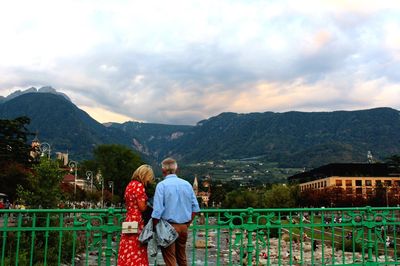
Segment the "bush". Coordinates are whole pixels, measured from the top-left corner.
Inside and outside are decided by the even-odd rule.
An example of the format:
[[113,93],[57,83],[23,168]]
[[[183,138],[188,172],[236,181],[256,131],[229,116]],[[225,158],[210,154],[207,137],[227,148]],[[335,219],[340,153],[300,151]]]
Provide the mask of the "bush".
[[[18,265],[30,265],[32,233],[30,232],[22,232],[20,238],[18,260]],[[51,232],[48,239],[47,260],[47,265],[57,265],[58,259],[59,232]],[[8,232],[5,250],[5,265],[16,265],[16,252],[17,238],[14,232]],[[45,233],[39,233],[37,232],[35,236],[34,251],[32,265],[38,266],[39,265],[43,265],[44,261],[45,237]],[[70,263],[72,259],[73,232],[64,232],[62,237],[61,258],[61,263]],[[81,251],[83,246],[80,240],[76,242],[76,254]],[[0,246],[2,248],[2,240]]]

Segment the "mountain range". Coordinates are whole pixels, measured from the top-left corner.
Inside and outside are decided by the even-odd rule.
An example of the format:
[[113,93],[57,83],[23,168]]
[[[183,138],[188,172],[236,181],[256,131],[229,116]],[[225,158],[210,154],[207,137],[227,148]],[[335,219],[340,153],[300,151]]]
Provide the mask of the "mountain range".
[[369,150],[378,161],[394,154],[400,154],[400,111],[389,108],[379,108],[355,111],[313,112],[292,112],[278,113],[272,112],[240,114],[228,112],[200,121],[195,126],[181,125],[171,125],[137,122],[113,123],[101,124],[71,102],[67,96],[53,91],[46,92],[39,90],[20,93],[14,97],[3,97],[0,102],[0,119],[10,119],[24,115],[31,118],[30,131],[38,134],[39,140],[51,144],[52,151],[69,152],[70,157],[78,160],[90,158],[92,150],[97,144],[116,143],[128,146],[139,152],[148,159],[158,162],[166,156],[173,156],[185,163],[216,160],[254,158],[270,162],[276,162],[285,167],[314,167],[329,163],[354,162],[365,162]]

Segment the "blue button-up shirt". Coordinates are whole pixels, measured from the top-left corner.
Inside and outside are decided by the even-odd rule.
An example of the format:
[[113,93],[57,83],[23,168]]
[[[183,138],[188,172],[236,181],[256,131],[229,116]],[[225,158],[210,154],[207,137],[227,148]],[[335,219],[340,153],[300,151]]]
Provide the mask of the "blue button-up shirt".
[[189,182],[178,177],[174,173],[166,176],[164,180],[157,184],[154,199],[152,218],[161,219],[161,218],[172,223],[186,223],[191,220],[192,212],[199,212],[200,210],[198,202],[192,187]]

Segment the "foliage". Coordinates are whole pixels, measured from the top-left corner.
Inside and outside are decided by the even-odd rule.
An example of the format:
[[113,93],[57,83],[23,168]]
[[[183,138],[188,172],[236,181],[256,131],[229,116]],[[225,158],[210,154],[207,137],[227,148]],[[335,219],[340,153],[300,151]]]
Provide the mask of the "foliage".
[[183,156],[186,161],[200,161],[235,158],[242,158],[258,156],[263,156],[266,161],[279,162],[281,166],[302,167],[306,166],[313,167],[334,162],[352,162],[366,160],[367,151],[372,150],[373,154],[378,159],[392,153],[400,152],[400,117],[398,111],[388,108],[378,108],[376,109],[347,112],[320,112],[310,113],[298,112],[276,113],[271,112],[246,114],[224,113],[200,122],[187,134],[177,141],[176,145],[171,152]]
[[108,185],[110,181],[114,182],[114,195],[117,195],[123,198],[124,192],[126,187],[130,181],[133,173],[142,163],[143,165],[141,158],[130,149],[124,146],[116,144],[104,144],[96,147],[94,151],[94,158],[93,160],[98,167],[101,172],[104,179],[104,186],[105,190],[111,191],[111,189]]
[[[362,252],[362,244],[358,242],[354,242],[354,246],[353,244],[353,240],[349,239],[351,240],[344,240],[344,251],[349,252]],[[341,242],[337,242],[336,244],[335,242],[335,248],[339,250],[341,250],[343,247]]]
[[254,191],[251,191],[243,189],[238,189],[233,191],[232,191],[227,194],[224,201],[223,202],[223,208],[246,208],[251,207],[255,208],[259,207],[260,201],[260,197],[259,193],[255,193]]
[[18,185],[25,186],[27,185],[27,177],[31,174],[31,170],[26,167],[22,164],[15,162],[11,162],[2,166],[0,172],[0,192],[8,195],[12,203],[16,197],[16,191]]
[[388,187],[384,187],[381,183],[376,186],[367,197],[364,197],[351,194],[351,195],[346,194],[346,191],[340,187],[328,187],[321,189],[308,189],[299,193],[299,202],[301,207],[354,207],[371,206],[375,207],[384,206],[397,206],[400,202],[398,195],[400,187],[396,186]]
[[32,134],[28,131],[27,126],[30,122],[30,119],[27,117],[18,117],[12,120],[0,120],[0,165],[3,165],[9,162],[15,162],[20,163],[25,165],[29,164],[29,154],[30,148],[27,144],[27,140],[28,136]]
[[241,188],[233,190],[227,193],[224,198],[222,202],[222,208],[246,208],[250,207],[257,208],[288,208],[295,207],[300,204],[296,200],[300,200],[299,190],[298,186],[288,186],[281,184],[273,185],[271,187],[259,187],[251,189],[247,189]]
[[387,163],[394,169],[392,170],[395,174],[396,173],[400,174],[400,154],[396,154],[391,156],[386,159],[386,163]]
[[276,184],[278,185],[273,185],[271,189],[266,191],[263,195],[264,203],[264,208],[288,208],[295,207],[296,205],[295,197],[293,195],[297,190],[293,189],[289,186],[281,184]]
[[48,159],[43,157],[38,165],[34,165],[32,174],[29,175],[27,181],[27,185],[24,187],[20,185],[18,186],[17,191],[18,197],[26,204],[32,208],[56,208],[61,198],[61,190],[60,186],[62,179],[62,172],[59,167],[57,162]]
[[218,182],[213,182],[212,185],[212,187],[210,199],[210,204],[214,203],[215,204],[219,204],[223,202],[229,190],[230,191],[231,191],[227,185],[223,185],[222,183]]
[[387,158],[386,161],[387,163],[392,164],[398,166],[400,166],[400,154],[396,154],[394,155],[393,155]]
[[26,179],[29,174],[30,160],[29,150],[30,152],[30,146],[26,144],[27,139],[31,134],[26,128],[30,121],[29,117],[19,117],[12,120],[0,120],[0,192],[8,195],[13,202],[15,196],[17,184],[26,184]]
[[[5,265],[33,265],[37,266],[44,265],[45,235],[42,231],[35,234],[35,248],[33,249],[32,264],[30,264],[31,255],[32,233],[28,232],[22,232],[19,239],[19,246],[18,244],[19,252],[18,257],[16,262],[15,252],[18,243],[14,232],[9,232],[7,238],[7,245],[4,250],[5,252]],[[50,232],[49,234],[47,246],[48,247],[47,254],[47,265],[57,265],[58,261],[58,246],[60,238],[59,232]],[[72,248],[74,239],[73,236],[74,232],[64,231],[62,237],[61,263],[70,263],[72,259]],[[76,250],[81,251],[84,245],[79,238],[76,242]],[[2,243],[0,245],[1,248]]]

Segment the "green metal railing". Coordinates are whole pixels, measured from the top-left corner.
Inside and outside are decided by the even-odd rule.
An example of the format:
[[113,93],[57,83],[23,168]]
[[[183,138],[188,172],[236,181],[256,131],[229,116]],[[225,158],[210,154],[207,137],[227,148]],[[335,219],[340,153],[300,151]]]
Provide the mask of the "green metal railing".
[[[290,209],[203,209],[190,226],[190,234],[187,247],[188,258],[191,265],[389,265],[400,264],[400,255],[397,236],[400,232],[400,208],[324,208]],[[0,210],[0,266],[9,265],[116,265],[121,226],[125,214],[124,210],[111,208],[107,209],[49,209],[27,210]],[[151,265],[155,265],[163,260],[160,254],[155,258],[150,258]]]

